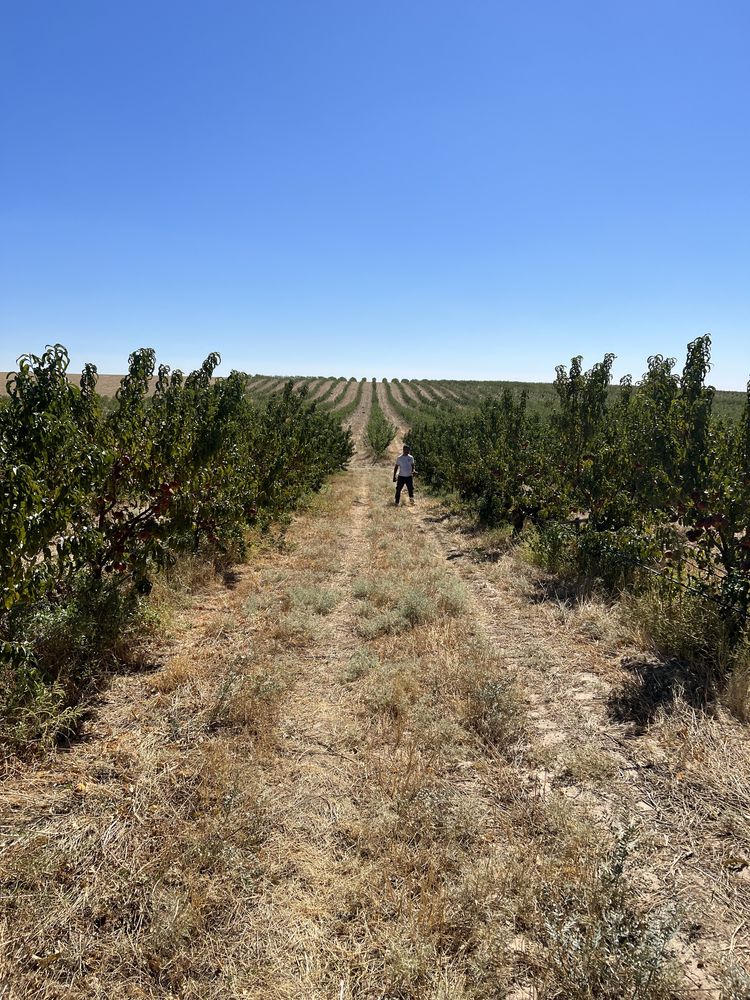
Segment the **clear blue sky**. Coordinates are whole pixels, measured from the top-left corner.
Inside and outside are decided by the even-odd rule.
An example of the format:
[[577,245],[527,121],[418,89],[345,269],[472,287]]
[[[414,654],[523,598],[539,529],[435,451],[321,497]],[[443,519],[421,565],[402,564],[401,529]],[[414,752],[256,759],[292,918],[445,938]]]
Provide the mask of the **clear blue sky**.
[[609,349],[618,355],[617,372],[641,373],[649,353],[683,356],[686,342],[707,331],[713,334],[716,386],[743,388],[750,366],[750,2],[638,0],[454,0],[309,0],[261,2],[5,0],[0,11],[0,369],[11,368],[17,355],[60,340],[71,349],[74,370],[90,359],[104,372],[123,371],[130,350],[151,344],[164,362],[192,368],[212,349],[220,350],[225,365],[253,372],[418,377],[553,378],[555,365],[581,352],[590,364]]

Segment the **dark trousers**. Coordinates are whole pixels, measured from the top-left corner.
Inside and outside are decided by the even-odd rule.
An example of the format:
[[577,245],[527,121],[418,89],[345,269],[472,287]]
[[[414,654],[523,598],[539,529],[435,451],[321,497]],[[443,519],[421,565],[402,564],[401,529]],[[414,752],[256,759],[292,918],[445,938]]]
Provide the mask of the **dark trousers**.
[[406,486],[410,499],[413,499],[414,495],[413,482],[413,476],[399,476],[397,478],[397,482],[395,496],[395,503],[399,504],[402,491],[404,486]]

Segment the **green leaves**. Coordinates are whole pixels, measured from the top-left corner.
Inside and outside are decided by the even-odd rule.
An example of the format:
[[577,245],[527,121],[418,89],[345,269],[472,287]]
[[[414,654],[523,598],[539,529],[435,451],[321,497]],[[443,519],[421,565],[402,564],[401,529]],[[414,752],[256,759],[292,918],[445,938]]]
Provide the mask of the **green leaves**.
[[15,663],[20,655],[13,640],[14,608],[47,598],[64,603],[73,579],[84,573],[96,582],[105,577],[146,593],[153,568],[168,563],[179,552],[208,546],[215,550],[241,552],[246,526],[279,518],[292,509],[306,491],[319,488],[326,475],[343,467],[353,452],[351,438],[336,418],[307,403],[291,386],[264,404],[253,403],[246,395],[247,376],[237,371],[222,379],[213,378],[220,356],[212,352],[198,370],[186,376],[161,365],[155,380],[155,351],[144,348],[130,355],[128,372],[117,391],[115,407],[106,413],[96,392],[96,368],[85,366],[79,388],[67,381],[68,354],[60,344],[19,360],[17,372],[8,379],[9,400],[0,413],[0,585],[0,658]]
[[377,398],[376,382],[373,378],[372,385],[372,395],[370,415],[365,431],[365,441],[374,457],[378,458],[383,455],[395,437],[396,429],[394,425],[387,420]]
[[559,365],[554,383],[559,405],[543,422],[529,418],[523,396],[507,393],[467,412],[414,420],[409,440],[427,480],[457,492],[489,523],[507,521],[519,532],[525,521],[533,520],[543,533],[538,544],[545,546],[556,566],[587,576],[596,577],[615,589],[631,584],[642,567],[701,592],[721,606],[723,616],[736,631],[744,629],[750,600],[750,382],[745,410],[738,424],[724,424],[713,416],[714,389],[705,383],[710,367],[710,338],[701,337],[689,344],[682,374],[675,372],[675,360],[653,355],[639,384],[625,379],[618,392],[609,390],[613,354],[584,373],[580,356],[572,359],[569,368]]

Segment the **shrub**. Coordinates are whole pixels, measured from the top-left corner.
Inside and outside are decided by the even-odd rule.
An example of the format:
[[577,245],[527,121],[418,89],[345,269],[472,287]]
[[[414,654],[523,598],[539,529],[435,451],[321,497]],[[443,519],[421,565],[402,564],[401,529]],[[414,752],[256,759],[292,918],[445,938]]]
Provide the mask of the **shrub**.
[[471,685],[465,694],[463,721],[472,730],[486,743],[496,748],[506,750],[517,744],[524,732],[524,713],[516,683],[511,676],[506,674],[497,676],[484,678]]
[[562,996],[573,1000],[667,1000],[675,995],[676,971],[667,954],[667,945],[675,930],[675,920],[668,915],[655,916],[637,909],[625,872],[633,837],[632,830],[626,830],[618,838],[613,851],[596,869],[588,880],[567,883],[559,894],[550,901],[543,929],[544,969],[538,980],[539,996],[545,1000]]

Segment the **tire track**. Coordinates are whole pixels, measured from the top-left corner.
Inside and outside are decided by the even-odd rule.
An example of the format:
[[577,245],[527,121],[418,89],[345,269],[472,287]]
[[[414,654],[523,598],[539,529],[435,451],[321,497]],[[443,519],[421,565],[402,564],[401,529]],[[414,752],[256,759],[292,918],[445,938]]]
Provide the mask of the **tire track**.
[[[434,504],[421,521],[426,534],[436,539],[453,569],[472,593],[475,620],[512,671],[522,679],[527,710],[540,751],[530,763],[529,784],[545,797],[555,788],[604,825],[636,823],[642,839],[652,845],[648,866],[639,874],[645,894],[656,904],[668,909],[677,902],[688,929],[680,941],[680,960],[697,996],[719,998],[721,990],[710,969],[716,970],[716,958],[730,941],[738,953],[750,952],[749,825],[741,821],[737,829],[737,803],[704,788],[705,806],[700,803],[700,789],[690,789],[688,802],[681,786],[683,761],[673,761],[650,733],[613,720],[609,707],[614,692],[631,678],[622,666],[623,652],[589,640],[579,632],[562,628],[552,606],[546,606],[527,586],[531,573],[509,554],[495,562],[476,562],[465,548],[466,539]],[[606,773],[599,777],[577,776],[570,763],[586,752],[595,771],[598,761]],[[727,830],[735,827],[736,837],[733,848],[726,843]],[[737,860],[733,874],[727,871],[727,852]],[[747,742],[735,725],[735,737]],[[745,790],[745,809],[749,800],[750,788]]]

